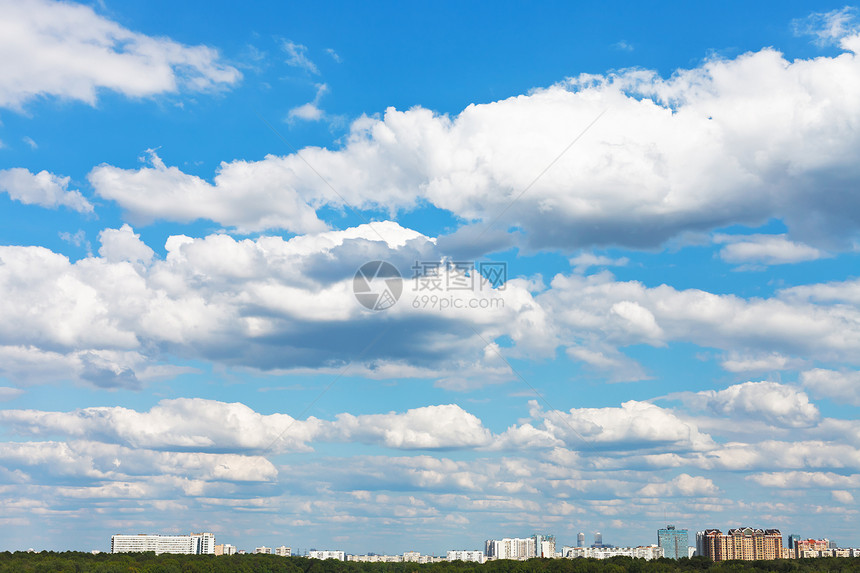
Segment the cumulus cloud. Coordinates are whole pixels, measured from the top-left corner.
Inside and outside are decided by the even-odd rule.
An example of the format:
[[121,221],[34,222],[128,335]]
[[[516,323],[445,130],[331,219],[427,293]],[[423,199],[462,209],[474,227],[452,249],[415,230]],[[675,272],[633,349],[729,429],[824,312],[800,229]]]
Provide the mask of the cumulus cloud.
[[522,442],[522,432],[527,432],[546,443],[563,443],[568,448],[584,453],[603,450],[645,450],[653,448],[668,451],[683,451],[706,450],[713,447],[713,440],[706,434],[700,433],[694,423],[681,420],[671,411],[649,403],[630,400],[624,403],[618,408],[575,408],[567,412],[542,410],[534,400],[530,402],[530,416],[538,425],[528,423],[510,428],[500,436],[500,445],[507,445],[509,441]]
[[[149,154],[151,166],[136,170],[127,170],[105,165],[95,167],[87,177],[99,196],[119,202],[126,212],[127,218],[135,225],[148,224],[160,219],[184,222],[208,219],[233,227],[240,232],[251,232],[271,228],[283,228],[302,233],[324,231],[328,226],[318,218],[314,209],[304,201],[299,191],[288,184],[296,169],[304,176],[317,177],[301,160],[289,164],[274,160],[269,163],[256,163],[236,162],[222,165],[212,184],[196,176],[185,174],[175,167],[167,167],[154,151],[150,150]],[[261,167],[267,172],[264,176],[265,182],[259,177]]]
[[801,372],[800,381],[803,386],[811,391],[814,395],[830,399],[838,403],[848,403],[860,407],[860,371],[837,371],[819,368]]
[[315,419],[297,420],[285,414],[263,415],[240,403],[227,403],[199,398],[182,398],[162,401],[145,413],[121,407],[95,407],[66,412],[49,412],[29,410],[7,410],[0,412],[0,422],[22,435],[35,436],[61,435],[76,439],[116,443],[126,447],[168,451],[261,452],[310,451],[312,442],[362,442],[397,449],[452,449],[481,447],[491,443],[492,435],[477,417],[454,405],[427,406],[398,413],[358,415],[340,414],[332,421]]
[[13,168],[0,171],[0,191],[6,192],[12,199],[25,204],[33,204],[51,208],[63,206],[81,213],[91,213],[94,209],[92,204],[77,190],[68,190],[70,178],[57,176],[44,170],[36,174],[22,168]]
[[105,229],[98,235],[102,245],[99,250],[99,254],[109,263],[115,263],[125,261],[147,264],[151,262],[155,252],[140,240],[140,235],[134,233],[134,231],[128,224],[124,224],[120,229]]
[[235,84],[242,76],[236,69],[223,63],[214,49],[204,46],[186,46],[165,38],[157,38],[134,32],[98,14],[90,6],[47,0],[30,0],[19,2],[5,0],[1,3],[4,16],[0,27],[0,106],[16,108],[40,96],[54,96],[95,104],[99,89],[116,91],[130,97],[144,97],[186,89],[205,90]]
[[639,490],[638,494],[644,497],[653,497],[690,496],[706,496],[710,497],[719,493],[719,490],[712,480],[701,476],[692,476],[682,473],[671,480],[667,482],[649,484]]
[[[732,224],[760,224],[772,218],[784,219],[793,238],[791,244],[726,246],[728,257],[753,257],[743,249],[759,249],[757,257],[772,261],[811,257],[810,249],[846,248],[857,234],[859,204],[853,190],[860,175],[856,151],[860,146],[860,133],[852,127],[860,116],[860,64],[854,51],[847,50],[836,57],[789,61],[771,48],[729,59],[710,59],[697,68],[678,71],[669,79],[638,69],[603,75],[584,75],[526,95],[466,108],[457,116],[438,115],[421,107],[403,111],[388,109],[381,118],[361,117],[353,123],[341,149],[306,148],[297,155],[222,163],[213,188],[199,180],[194,189],[207,201],[184,202],[177,190],[194,178],[171,168],[171,177],[158,177],[148,168],[132,172],[101,165],[90,176],[97,193],[120,204],[134,220],[192,220],[195,216],[248,230],[283,228],[294,231],[315,220],[312,209],[326,206],[384,210],[394,213],[429,204],[480,226],[504,213],[503,226],[522,229],[521,247],[570,249],[608,245],[648,248],[691,231],[704,231]],[[242,187],[250,200],[262,193],[276,216],[258,211],[258,200],[232,201]],[[544,174],[547,165],[599,116],[599,120]],[[326,180],[322,181],[302,163],[308,161]],[[304,218],[277,215],[295,211],[304,212]],[[829,201],[820,201],[822,189],[827,189]]]
[[[5,318],[0,328],[0,353],[12,358],[2,366],[7,375],[34,380],[51,371],[75,375],[100,386],[138,387],[142,374],[161,361],[162,353],[281,372],[302,370],[339,371],[349,361],[370,376],[417,376],[449,380],[477,375],[488,382],[511,374],[496,353],[487,353],[488,344],[504,333],[517,342],[517,353],[539,355],[553,351],[536,332],[550,332],[547,315],[534,302],[530,283],[514,278],[501,291],[475,279],[469,289],[450,293],[445,306],[415,304],[419,293],[407,274],[416,261],[441,261],[434,240],[390,222],[379,222],[350,229],[295,237],[289,240],[278,237],[237,240],[221,233],[200,239],[174,235],[166,241],[167,257],[157,258],[129,226],[102,231],[100,255],[71,263],[66,257],[40,247],[0,247],[0,310]],[[403,301],[383,314],[370,314],[356,300],[353,281],[358,266],[372,260],[386,260],[400,268],[405,275]],[[461,328],[465,321],[476,330]],[[38,363],[34,373],[26,367]]]
[[785,235],[717,235],[714,242],[727,244],[720,251],[720,256],[724,261],[734,264],[758,264],[765,265],[788,264],[816,260],[830,255],[814,247],[788,240]]
[[719,391],[714,390],[676,395],[682,399],[689,407],[699,410],[706,410],[718,415],[744,420],[761,420],[777,426],[798,428],[812,426],[819,421],[820,415],[816,406],[810,403],[807,395],[798,389],[774,382],[748,382],[734,385]]
[[[821,286],[832,299],[813,300],[819,286],[797,287],[778,291],[773,297],[744,299],[735,295],[710,293],[696,289],[677,290],[667,285],[648,287],[636,281],[615,281],[611,274],[605,272],[587,276],[556,275],[548,288],[534,298],[552,319],[556,338],[574,355],[586,360],[589,355],[575,348],[583,348],[606,355],[605,348],[616,349],[635,344],[648,344],[656,347],[678,340],[729,351],[734,356],[783,356],[787,360],[833,360],[854,363],[860,346],[860,314],[855,306],[829,304],[834,296],[856,296],[855,281]],[[610,374],[619,361],[603,361]],[[595,367],[600,363],[596,359],[589,362]],[[624,365],[625,371],[630,371],[630,365]]]
[[482,446],[491,442],[492,433],[486,429],[478,418],[453,404],[412,409],[402,414],[393,413],[355,416],[348,414],[339,414],[334,428],[343,440],[350,441],[359,441],[375,443],[398,449],[441,449]]

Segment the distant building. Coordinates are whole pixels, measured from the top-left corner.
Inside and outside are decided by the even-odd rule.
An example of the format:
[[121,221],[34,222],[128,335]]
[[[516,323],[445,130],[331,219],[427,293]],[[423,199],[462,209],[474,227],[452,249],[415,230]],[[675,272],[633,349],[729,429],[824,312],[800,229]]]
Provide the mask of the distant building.
[[577,536],[577,547],[584,547],[585,543],[585,536],[584,532],[579,532]]
[[473,550],[448,550],[446,558],[447,561],[458,561],[484,563],[485,561],[485,555],[483,551]]
[[628,547],[563,547],[562,552],[562,557],[570,559],[581,558],[586,558],[605,559],[620,556],[650,560],[663,557],[663,549],[655,544],[650,546]]
[[592,547],[596,548],[600,548],[603,547],[603,540],[602,533],[597,531],[594,535],[594,542],[592,546]]
[[830,550],[830,541],[827,539],[822,539],[818,540],[814,539],[801,539],[795,541],[795,553],[794,557],[799,558],[815,558],[823,556],[831,556],[829,555],[825,555],[825,552]]
[[667,525],[666,529],[658,529],[657,536],[658,546],[662,548],[664,557],[672,559],[679,559],[683,557],[688,557],[688,531],[685,529],[676,529],[674,525]]
[[697,533],[697,548],[700,555],[707,557],[713,561],[734,560],[771,560],[783,558],[782,533],[776,529],[756,529],[747,527],[730,529],[725,535],[719,529],[710,529]]
[[269,547],[264,546],[260,546],[260,547],[255,548],[253,553],[256,554],[272,554],[272,549]]
[[308,557],[312,559],[334,559],[342,561],[345,561],[345,555],[344,551],[336,550],[312,550],[308,552]]
[[287,557],[291,556],[291,548],[282,545],[282,546],[275,548],[274,553],[276,555],[280,556]]
[[797,534],[791,534],[788,539],[788,547],[791,549],[796,549],[796,543],[801,540],[801,536]]
[[236,547],[230,544],[219,544],[214,546],[214,555],[234,555],[236,552]]
[[118,534],[111,536],[111,553],[152,552],[159,554],[165,553],[176,554],[215,554],[215,538],[213,533],[197,533],[199,534],[181,535],[141,534],[134,535]]
[[347,555],[345,560],[356,562],[370,562],[375,563],[379,562],[384,563],[398,563],[403,562],[403,555],[388,555],[367,554],[363,555]]
[[535,537],[529,538],[506,538],[499,540],[487,540],[485,543],[485,553],[487,560],[511,559],[512,560],[524,560],[536,557]]
[[555,558],[556,548],[555,537],[551,535],[534,534],[533,538],[535,541],[535,556],[542,558]]
[[414,551],[408,551],[403,553],[403,562],[410,562],[419,563],[421,555],[420,552]]

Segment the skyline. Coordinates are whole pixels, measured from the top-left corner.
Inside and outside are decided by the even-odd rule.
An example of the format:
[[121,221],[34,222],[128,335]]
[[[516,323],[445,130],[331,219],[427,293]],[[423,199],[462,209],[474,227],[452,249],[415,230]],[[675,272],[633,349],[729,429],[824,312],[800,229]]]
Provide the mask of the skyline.
[[577,531],[601,531],[608,542],[625,547],[671,522],[690,531],[762,523],[790,533],[823,532],[845,546],[860,547],[857,500],[860,490],[860,266],[860,13],[856,7],[822,2],[729,2],[718,7],[614,2],[598,9],[553,2],[400,6],[396,3],[232,6],[226,3],[0,2],[0,548],[91,549],[118,531],[231,532],[231,543],[313,547],[321,542],[386,553],[397,547],[430,553],[481,530],[484,539],[549,530],[574,544]]

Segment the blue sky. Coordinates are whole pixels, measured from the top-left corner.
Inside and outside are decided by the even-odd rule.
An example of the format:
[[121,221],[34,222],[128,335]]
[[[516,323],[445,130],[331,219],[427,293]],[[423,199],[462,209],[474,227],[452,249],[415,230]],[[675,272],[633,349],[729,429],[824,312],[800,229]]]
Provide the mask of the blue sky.
[[[214,531],[218,540],[249,549],[261,544],[377,553],[481,548],[485,539],[546,532],[571,545],[580,530],[617,545],[653,543],[656,529],[670,523],[692,530],[749,524],[860,546],[856,522],[860,484],[858,251],[860,160],[860,29],[856,7],[818,2],[690,3],[608,3],[596,8],[558,3],[311,4],[89,3],[3,2],[0,38],[0,521],[4,549],[108,549],[111,533]],[[388,261],[403,275],[400,297],[390,309],[368,310],[354,296],[356,270],[369,261]],[[481,282],[479,266],[505,264],[505,283]],[[442,269],[437,291],[411,267]]]

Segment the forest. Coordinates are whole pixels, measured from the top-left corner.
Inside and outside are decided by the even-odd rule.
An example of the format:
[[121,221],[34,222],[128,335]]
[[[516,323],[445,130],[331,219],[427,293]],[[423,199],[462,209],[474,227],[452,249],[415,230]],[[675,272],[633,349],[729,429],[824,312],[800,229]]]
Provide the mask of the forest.
[[0,573],[298,573],[618,573],[630,571],[641,573],[697,572],[838,572],[860,571],[860,558],[827,558],[796,560],[758,561],[727,561],[715,563],[700,557],[677,560],[662,559],[650,561],[625,557],[617,557],[603,560],[591,559],[533,559],[526,561],[499,560],[480,564],[457,561],[426,564],[408,563],[365,563],[310,559],[302,557],[282,557],[271,555],[235,555],[231,556],[154,554],[150,553],[125,554],[66,552],[0,552]]

